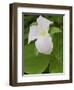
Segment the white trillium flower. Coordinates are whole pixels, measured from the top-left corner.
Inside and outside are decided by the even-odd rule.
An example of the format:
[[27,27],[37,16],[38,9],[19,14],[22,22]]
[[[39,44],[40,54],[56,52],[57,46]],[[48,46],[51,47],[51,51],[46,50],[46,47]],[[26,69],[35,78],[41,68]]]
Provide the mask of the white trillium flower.
[[36,40],[35,43],[36,48],[39,53],[48,54],[50,55],[53,49],[53,45],[52,38],[48,32],[49,31],[49,27],[52,23],[53,25],[53,22],[45,18],[40,15],[37,19],[37,25],[31,25],[30,28],[28,39],[28,45],[31,41]]

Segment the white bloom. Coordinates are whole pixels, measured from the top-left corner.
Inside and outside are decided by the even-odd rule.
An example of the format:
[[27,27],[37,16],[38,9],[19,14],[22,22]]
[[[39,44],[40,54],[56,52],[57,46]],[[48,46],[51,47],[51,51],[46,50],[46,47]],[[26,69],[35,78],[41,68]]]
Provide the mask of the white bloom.
[[29,43],[34,40],[36,40],[35,43],[36,48],[38,51],[39,52],[45,54],[51,54],[51,53],[53,49],[53,45],[52,38],[48,32],[50,24],[53,24],[53,22],[41,16],[40,15],[37,19],[37,25],[31,25],[30,28],[28,39],[28,43]]

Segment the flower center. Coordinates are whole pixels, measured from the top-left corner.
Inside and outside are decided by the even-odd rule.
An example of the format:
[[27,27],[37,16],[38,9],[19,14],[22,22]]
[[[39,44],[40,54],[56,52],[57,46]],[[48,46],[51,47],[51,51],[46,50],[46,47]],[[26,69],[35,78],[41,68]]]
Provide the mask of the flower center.
[[45,30],[41,31],[39,33],[40,36],[44,36],[43,37],[48,35],[48,32]]

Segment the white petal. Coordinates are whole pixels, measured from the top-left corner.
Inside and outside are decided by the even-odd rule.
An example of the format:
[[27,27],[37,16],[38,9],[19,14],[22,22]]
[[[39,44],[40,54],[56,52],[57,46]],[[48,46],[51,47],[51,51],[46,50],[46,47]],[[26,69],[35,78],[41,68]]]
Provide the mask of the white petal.
[[53,44],[51,36],[50,35],[43,38],[41,37],[38,39],[37,40],[35,43],[36,48],[38,51],[39,52],[45,54],[49,54],[50,55],[53,49]]
[[53,22],[45,18],[40,15],[37,19],[38,27],[40,28],[41,26],[42,30],[49,30],[50,23],[51,24],[53,24]]
[[30,25],[30,29],[28,37],[28,43],[29,43],[34,40],[37,39],[38,34],[37,30],[38,32],[37,27],[36,25],[32,25],[31,27]]

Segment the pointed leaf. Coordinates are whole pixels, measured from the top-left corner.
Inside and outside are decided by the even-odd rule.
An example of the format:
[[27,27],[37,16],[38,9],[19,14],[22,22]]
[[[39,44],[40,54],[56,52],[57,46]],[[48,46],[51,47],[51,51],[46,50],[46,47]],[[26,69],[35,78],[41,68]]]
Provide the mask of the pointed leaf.
[[60,28],[56,27],[51,27],[50,32],[51,35],[54,34],[62,32]]

